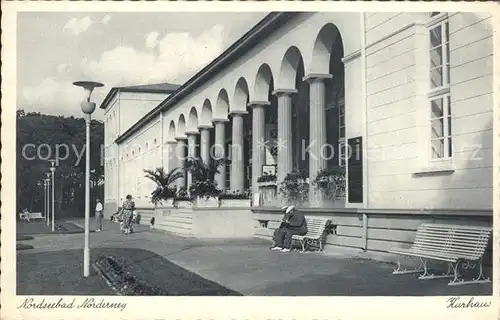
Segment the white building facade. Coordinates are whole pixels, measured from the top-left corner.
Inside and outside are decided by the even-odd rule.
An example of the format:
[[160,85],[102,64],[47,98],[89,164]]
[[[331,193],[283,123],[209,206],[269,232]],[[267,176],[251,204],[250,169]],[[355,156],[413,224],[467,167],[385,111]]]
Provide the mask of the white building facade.
[[[138,207],[153,208],[148,198],[155,187],[144,178],[143,169],[162,166],[168,170],[183,164],[183,155],[208,157],[212,145],[224,145],[224,156],[231,156],[231,165],[215,178],[220,190],[257,190],[257,182],[265,165],[276,165],[278,182],[294,170],[304,170],[312,180],[319,170],[335,165],[346,168],[346,194],[342,209],[330,210],[347,219],[348,212],[387,214],[379,219],[386,221],[395,214],[414,215],[423,210],[442,210],[442,215],[458,215],[491,219],[493,182],[493,25],[491,12],[423,12],[359,13],[349,12],[307,13],[287,12],[270,14],[205,68],[168,96],[137,93],[136,98],[142,102],[119,103],[109,100],[102,105],[106,115],[106,207],[115,210],[127,194],[134,195]],[[311,192],[308,212],[328,211],[322,204],[321,196]],[[326,158],[320,156],[328,144],[335,153]],[[278,149],[260,143],[270,140],[278,141]],[[144,106],[142,115],[134,114],[138,104]],[[333,245],[349,244],[338,236]],[[178,181],[183,186],[189,183],[188,178]],[[392,222],[383,228],[399,228]],[[345,162],[340,154],[350,153]]]

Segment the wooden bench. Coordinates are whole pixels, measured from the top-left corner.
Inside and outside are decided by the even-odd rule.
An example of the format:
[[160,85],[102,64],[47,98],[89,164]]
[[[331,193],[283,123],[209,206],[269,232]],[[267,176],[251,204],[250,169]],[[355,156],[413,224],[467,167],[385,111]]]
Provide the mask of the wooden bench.
[[[323,251],[324,243],[326,239],[326,228],[330,223],[330,219],[321,218],[313,217],[305,217],[306,221],[308,230],[307,234],[303,236],[297,235],[292,236],[292,240],[298,241],[302,246],[302,251],[300,252],[305,252],[307,245],[318,244],[319,248],[319,251]],[[280,227],[281,221],[269,221],[267,227],[271,229],[276,229]]]
[[314,244],[318,244],[319,248],[318,252],[319,251],[323,251],[324,247],[324,243],[326,240],[326,227],[330,224],[331,220],[329,219],[314,217],[306,217],[307,227],[308,231],[306,235],[302,236],[298,235],[293,235],[292,240],[299,241],[302,246],[302,252],[304,252],[308,245]]
[[44,217],[41,212],[23,212],[18,214],[22,222],[23,221],[30,222],[31,220],[44,219]]
[[[484,278],[483,271],[482,260],[493,228],[485,227],[444,224],[423,223],[418,227],[414,241],[411,247],[407,249],[401,248],[394,248],[389,250],[389,252],[409,257],[415,257],[420,259],[420,264],[416,269],[408,270],[402,268],[399,259],[397,263],[398,267],[393,272],[393,274],[402,274],[423,272],[418,279],[454,278],[449,283],[449,285],[457,285],[475,283],[481,283],[492,282],[489,278]],[[428,264],[428,260],[432,260],[448,264],[448,271],[440,275],[436,275],[429,273]],[[460,267],[464,270],[472,269],[479,265],[479,272],[477,277],[466,282],[462,277],[459,272]]]

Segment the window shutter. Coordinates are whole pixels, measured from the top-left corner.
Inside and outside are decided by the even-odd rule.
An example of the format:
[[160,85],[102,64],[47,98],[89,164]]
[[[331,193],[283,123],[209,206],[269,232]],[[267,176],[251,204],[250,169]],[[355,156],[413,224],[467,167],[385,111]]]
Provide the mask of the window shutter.
[[347,155],[351,157],[348,158],[348,203],[363,203],[363,172],[362,141],[362,137],[357,137],[355,138],[348,139],[348,143],[350,151]]

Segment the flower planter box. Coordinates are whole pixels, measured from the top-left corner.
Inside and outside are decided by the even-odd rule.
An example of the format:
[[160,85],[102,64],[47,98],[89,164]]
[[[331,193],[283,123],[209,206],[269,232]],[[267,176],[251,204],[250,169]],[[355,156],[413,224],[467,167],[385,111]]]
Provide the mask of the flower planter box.
[[265,182],[259,182],[258,184],[259,192],[261,195],[261,205],[266,206],[270,206],[274,205],[277,199],[277,186],[276,182],[272,181],[267,181]]
[[262,182],[259,182],[257,183],[260,190],[261,186],[262,188],[267,187],[272,187],[276,188],[277,186],[277,185],[276,181],[266,181]]
[[236,208],[243,207],[250,207],[251,205],[251,199],[220,199],[220,206],[221,208],[228,207],[232,207]]
[[166,200],[162,200],[160,204],[161,207],[174,207],[174,200],[172,199],[168,199]]
[[179,201],[175,201],[175,207],[180,208],[192,208],[193,204],[191,201],[187,200],[177,200]]
[[194,200],[194,207],[203,208],[210,208],[214,207],[215,208],[219,207],[219,199],[215,197],[210,197],[206,198],[202,197],[199,197]]

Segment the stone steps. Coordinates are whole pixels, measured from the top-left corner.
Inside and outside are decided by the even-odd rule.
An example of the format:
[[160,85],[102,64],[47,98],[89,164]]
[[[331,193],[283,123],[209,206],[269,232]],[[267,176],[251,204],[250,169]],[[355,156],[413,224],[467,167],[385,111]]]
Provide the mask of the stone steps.
[[186,228],[185,226],[179,225],[172,225],[160,224],[154,227],[157,228],[155,229],[166,231],[174,234],[180,236],[188,237],[192,237],[194,235],[190,226]]

